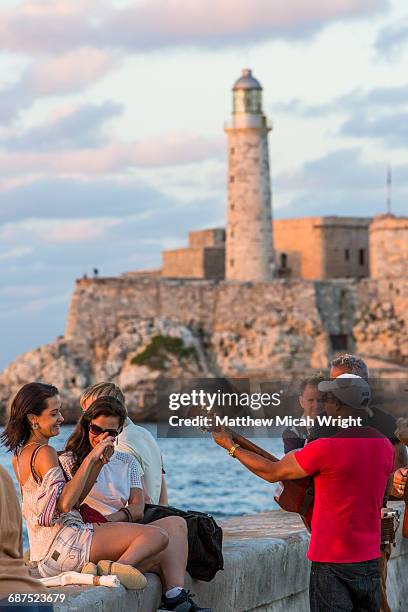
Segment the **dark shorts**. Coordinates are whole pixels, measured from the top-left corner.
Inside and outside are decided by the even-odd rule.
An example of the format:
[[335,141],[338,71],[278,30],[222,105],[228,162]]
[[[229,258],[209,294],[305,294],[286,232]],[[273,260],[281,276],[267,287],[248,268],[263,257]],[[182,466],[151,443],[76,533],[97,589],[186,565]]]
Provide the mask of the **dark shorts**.
[[369,561],[354,563],[327,563],[313,562],[311,570],[309,595],[311,612],[380,612],[380,584],[379,559],[374,559]]

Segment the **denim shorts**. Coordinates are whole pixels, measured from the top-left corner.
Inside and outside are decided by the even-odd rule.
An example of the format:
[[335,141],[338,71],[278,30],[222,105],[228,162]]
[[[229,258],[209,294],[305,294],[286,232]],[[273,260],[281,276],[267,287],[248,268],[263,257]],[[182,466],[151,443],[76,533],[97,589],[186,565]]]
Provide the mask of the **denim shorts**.
[[38,570],[42,578],[55,576],[67,571],[76,571],[80,572],[83,567],[89,560],[90,550],[93,533],[93,527],[90,523],[80,528],[71,526],[67,526],[62,528],[54,539],[45,558],[38,562]]

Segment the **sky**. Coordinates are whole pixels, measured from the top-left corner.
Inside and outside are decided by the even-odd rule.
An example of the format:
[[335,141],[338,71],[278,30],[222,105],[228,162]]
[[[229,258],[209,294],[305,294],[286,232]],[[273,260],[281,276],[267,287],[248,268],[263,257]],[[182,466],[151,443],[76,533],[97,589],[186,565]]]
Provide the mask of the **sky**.
[[186,245],[188,230],[225,225],[226,209],[226,137],[222,128],[231,117],[231,87],[243,68],[250,67],[263,86],[264,110],[274,129],[269,136],[274,217],[285,218],[328,214],[369,216],[385,212],[386,165],[391,163],[393,212],[408,215],[408,72],[408,9],[404,0],[117,0],[1,0],[0,11],[0,369],[21,353],[63,335],[70,296],[76,279],[98,267],[101,276],[113,276],[130,270],[160,267],[162,250]]

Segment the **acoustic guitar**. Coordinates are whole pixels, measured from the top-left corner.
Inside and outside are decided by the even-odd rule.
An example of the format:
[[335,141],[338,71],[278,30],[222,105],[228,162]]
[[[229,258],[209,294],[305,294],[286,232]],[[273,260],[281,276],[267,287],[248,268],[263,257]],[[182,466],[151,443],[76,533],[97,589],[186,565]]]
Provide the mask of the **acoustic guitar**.
[[[397,428],[395,434],[402,444],[408,445],[408,418],[399,418],[397,421]],[[402,529],[402,533],[403,537],[408,538],[408,480],[406,481],[404,492],[405,509]]]
[[[314,481],[313,477],[305,477],[300,479],[280,481],[281,489],[280,493],[274,496],[276,502],[285,511],[299,514],[305,526],[309,533],[311,532],[311,525],[314,501]],[[223,431],[227,432],[233,441],[241,447],[273,462],[279,461],[279,459],[270,453],[228,427],[222,427]],[[203,405],[197,413],[203,416],[214,416],[217,412],[213,409],[208,409]],[[201,430],[207,432],[220,431],[221,427],[214,426],[210,427],[200,427]]]
[[[311,523],[313,511],[314,497],[314,484],[313,477],[306,477],[294,480],[287,480],[281,481],[282,490],[279,494],[274,496],[275,501],[283,510],[299,514],[308,531],[311,532]],[[279,461],[279,459],[241,435],[228,428],[226,430],[233,441],[241,447],[273,462]]]

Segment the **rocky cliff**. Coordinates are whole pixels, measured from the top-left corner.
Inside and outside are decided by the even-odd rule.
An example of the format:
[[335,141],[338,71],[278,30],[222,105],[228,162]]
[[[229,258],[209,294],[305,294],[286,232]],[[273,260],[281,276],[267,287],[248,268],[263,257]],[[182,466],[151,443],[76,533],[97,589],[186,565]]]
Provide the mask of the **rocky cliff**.
[[37,380],[54,384],[60,391],[63,401],[63,414],[67,422],[74,422],[80,413],[78,401],[83,389],[97,381],[113,380],[120,386],[126,395],[130,416],[136,420],[142,420],[148,417],[154,403],[156,389],[162,377],[184,379],[215,376],[199,338],[187,327],[162,318],[128,321],[122,325],[114,337],[100,337],[98,344],[78,344],[72,340],[60,337],[51,343],[22,355],[0,375],[0,413],[6,414],[9,402],[19,387],[29,381]]
[[292,375],[301,377],[315,369],[325,368],[335,351],[344,350],[362,355],[378,371],[386,370],[390,376],[406,376],[408,371],[408,279],[378,280],[342,280],[319,282],[296,280],[278,280],[262,283],[223,282],[121,277],[114,279],[78,280],[71,302],[65,335],[52,343],[22,355],[0,375],[0,410],[4,414],[9,399],[22,384],[32,380],[42,380],[58,385],[67,408],[66,413],[73,419],[81,391],[94,382],[107,379],[117,382],[125,391],[132,416],[137,419],[148,418],[157,384],[163,377],[183,379],[212,376],[277,378]]

